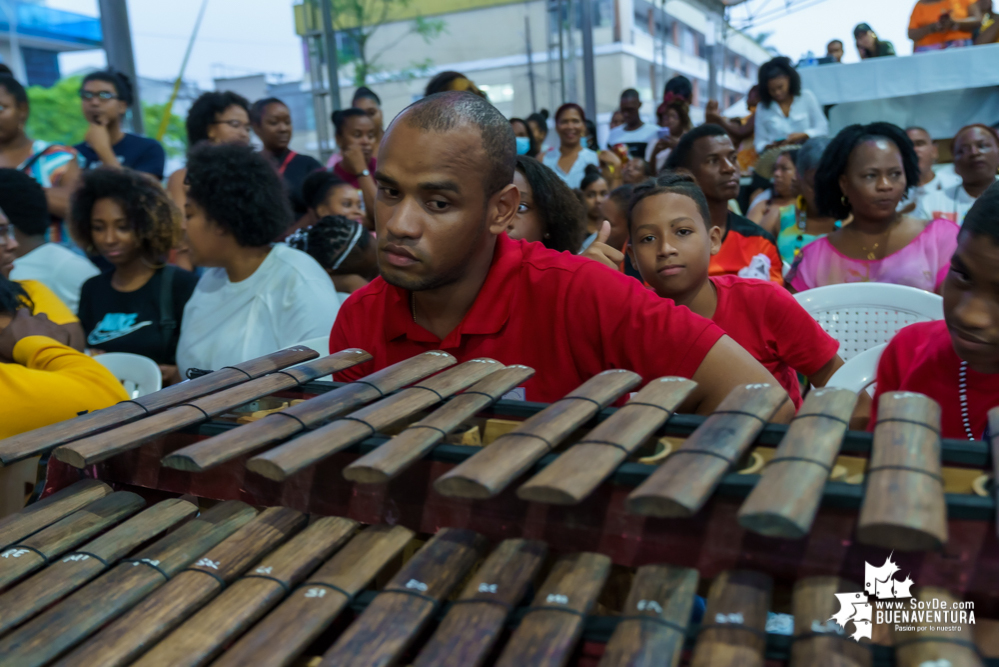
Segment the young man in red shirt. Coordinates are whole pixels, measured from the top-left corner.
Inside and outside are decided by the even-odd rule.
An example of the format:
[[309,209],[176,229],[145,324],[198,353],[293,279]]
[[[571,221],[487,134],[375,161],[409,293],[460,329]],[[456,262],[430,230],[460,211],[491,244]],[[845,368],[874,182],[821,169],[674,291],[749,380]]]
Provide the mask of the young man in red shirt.
[[999,404],[999,182],[988,188],[966,215],[947,277],[942,286],[944,320],[913,324],[899,331],[886,347],[878,367],[874,417],[879,397],[886,392],[909,391],[925,394],[941,405],[941,437],[965,440],[989,440],[987,412]]
[[[445,350],[461,361],[487,355],[505,364],[527,364],[537,372],[523,387],[526,401],[556,401],[603,369],[622,368],[640,373],[645,381],[670,375],[692,378],[699,385],[682,408],[687,412],[710,413],[732,389],[743,384],[773,381],[765,369],[714,324],[653,295],[634,280],[584,258],[547,250],[542,244],[511,240],[503,233],[521,200],[513,181],[516,148],[510,123],[481,97],[450,91],[416,101],[395,119],[382,138],[378,162],[375,213],[380,276],[343,303],[330,337],[331,351],[356,346],[369,351],[375,359],[336,376],[349,381],[427,350]],[[789,400],[773,419],[785,422],[794,412]]]
[[630,252],[645,281],[658,295],[711,320],[762,363],[785,389],[797,408],[802,401],[796,371],[808,377],[813,386],[823,386],[843,362],[837,354],[839,343],[826,333],[783,287],[773,282],[728,275],[709,277],[709,261],[721,245],[722,230],[708,224],[709,205],[693,178],[686,174],[665,172],[655,181],[638,186],[631,200],[629,222],[631,237]]
[[774,236],[749,219],[729,210],[729,201],[738,197],[740,174],[736,150],[726,130],[719,125],[705,124],[685,133],[666,161],[665,168],[670,170],[685,169],[691,172],[707,200],[711,214],[711,223],[722,231],[720,250],[711,257],[709,271],[711,276],[734,274],[744,278],[768,279],[783,286],[782,262]]

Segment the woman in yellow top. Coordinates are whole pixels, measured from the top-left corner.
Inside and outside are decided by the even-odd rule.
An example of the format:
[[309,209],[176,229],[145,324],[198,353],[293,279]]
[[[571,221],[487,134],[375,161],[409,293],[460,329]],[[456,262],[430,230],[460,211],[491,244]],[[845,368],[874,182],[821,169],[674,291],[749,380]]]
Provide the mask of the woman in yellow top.
[[[31,280],[17,281],[25,291],[31,305],[32,315],[45,314],[51,322],[61,327],[67,335],[67,344],[72,348],[82,352],[85,344],[85,336],[81,325],[75,314],[47,287],[39,281]],[[14,267],[15,251],[19,246],[14,236],[13,227],[4,214],[0,210],[0,277],[7,279]]]
[[[32,305],[29,296],[20,284],[0,276],[0,440],[50,424],[73,418],[80,412],[97,410],[128,399],[123,387],[110,371],[90,357],[67,346],[68,334],[64,328],[55,324],[44,315],[29,315]],[[28,459],[0,469],[0,517],[22,508],[26,495],[37,477],[38,457]]]
[[976,0],[918,0],[913,9],[910,19],[908,34],[909,38],[914,41],[914,53],[972,45],[973,31],[981,25],[982,15]]

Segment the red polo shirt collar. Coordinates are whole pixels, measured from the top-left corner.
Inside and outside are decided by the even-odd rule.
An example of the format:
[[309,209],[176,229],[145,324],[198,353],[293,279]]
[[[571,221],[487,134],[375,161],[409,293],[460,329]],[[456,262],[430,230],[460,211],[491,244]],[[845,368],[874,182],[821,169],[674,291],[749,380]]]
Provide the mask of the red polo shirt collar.
[[385,328],[388,341],[404,336],[413,341],[429,343],[439,343],[442,350],[460,347],[462,334],[485,335],[498,333],[508,321],[511,307],[516,298],[520,282],[517,278],[522,262],[521,247],[504,233],[498,236],[489,272],[471,308],[456,328],[443,341],[413,321],[409,291],[387,283],[386,288],[386,311]]

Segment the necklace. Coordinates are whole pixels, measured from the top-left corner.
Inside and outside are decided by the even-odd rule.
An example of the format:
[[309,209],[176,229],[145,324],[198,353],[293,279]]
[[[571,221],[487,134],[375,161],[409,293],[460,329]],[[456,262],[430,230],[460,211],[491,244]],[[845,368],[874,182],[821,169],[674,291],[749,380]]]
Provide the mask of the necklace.
[[803,203],[803,197],[799,195],[796,205],[796,220],[798,229],[802,231],[806,230],[807,226],[807,216],[806,207]]
[[970,441],[975,441],[976,439],[972,430],[970,421],[967,392],[967,375],[968,365],[966,361],[962,361],[960,365],[959,376],[959,398],[962,422],[965,433]]

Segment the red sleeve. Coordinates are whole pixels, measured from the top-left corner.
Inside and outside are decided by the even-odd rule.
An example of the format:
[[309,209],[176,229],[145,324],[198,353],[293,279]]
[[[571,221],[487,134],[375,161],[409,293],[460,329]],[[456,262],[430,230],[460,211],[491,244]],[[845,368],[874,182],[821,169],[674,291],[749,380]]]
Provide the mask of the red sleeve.
[[817,321],[784,288],[775,288],[767,302],[765,322],[768,329],[768,336],[774,343],[778,356],[792,368],[806,376],[810,376],[826,365],[838,353],[839,343],[834,338],[824,331]]
[[771,260],[770,277],[771,281],[783,286],[784,285],[783,270],[783,263],[776,245],[768,240],[763,239],[765,253]]
[[[358,339],[357,335],[352,331],[349,323],[356,318],[350,316],[357,311],[357,307],[350,307],[355,304],[344,303],[339,311],[331,332],[329,346],[330,354],[352,347],[367,349]],[[372,361],[353,366],[333,375],[333,379],[338,382],[349,382],[360,378],[371,373]]]
[[871,418],[868,425],[868,431],[873,431],[877,419],[879,399],[881,395],[887,392],[897,391],[901,388],[902,360],[900,356],[906,346],[904,341],[903,328],[888,344],[880,358],[877,371],[875,393],[871,413]]
[[661,298],[634,279],[622,275],[594,261],[576,271],[562,305],[571,351],[582,376],[587,377],[611,368],[629,369],[641,374],[645,382],[664,376],[692,377],[709,351],[725,333],[714,323],[674,304],[671,300]]

